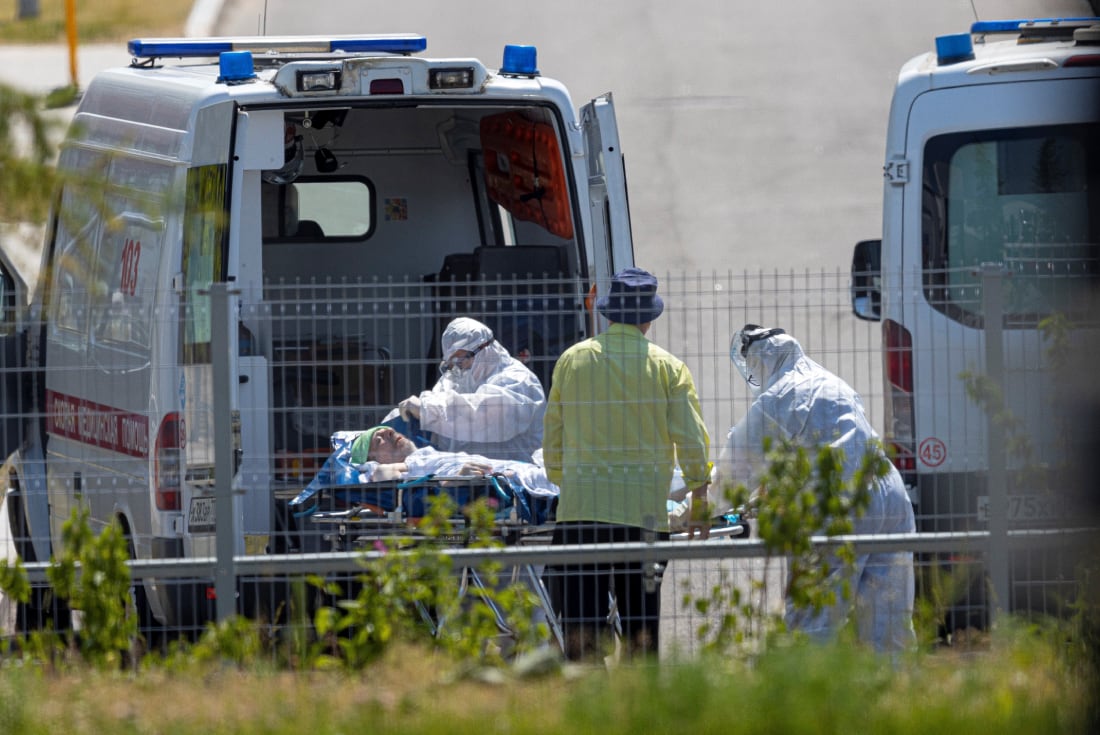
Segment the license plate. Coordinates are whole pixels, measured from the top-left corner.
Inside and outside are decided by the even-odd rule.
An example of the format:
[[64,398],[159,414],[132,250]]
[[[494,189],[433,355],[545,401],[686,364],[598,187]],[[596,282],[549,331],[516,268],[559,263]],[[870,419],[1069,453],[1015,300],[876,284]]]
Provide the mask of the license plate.
[[192,497],[190,504],[188,518],[188,531],[193,534],[207,534],[215,532],[215,497]]
[[[1053,494],[1045,493],[1033,493],[1029,494],[1012,494],[1007,497],[1007,521],[1040,521],[1055,520],[1063,517],[1064,513],[1061,499]],[[989,514],[988,510],[989,500],[988,496],[979,496],[978,501],[978,521],[989,521]]]

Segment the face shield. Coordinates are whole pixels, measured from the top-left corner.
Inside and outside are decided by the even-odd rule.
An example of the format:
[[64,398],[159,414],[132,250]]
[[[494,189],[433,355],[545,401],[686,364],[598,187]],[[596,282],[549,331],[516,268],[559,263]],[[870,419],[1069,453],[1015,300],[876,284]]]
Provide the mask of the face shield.
[[440,362],[440,372],[450,374],[454,379],[459,380],[470,371],[478,354],[492,344],[492,339],[477,346],[472,350],[457,349],[446,359]]
[[775,335],[785,334],[785,330],[778,328],[767,329],[758,325],[746,324],[743,328],[737,331],[732,337],[729,352],[731,360],[748,384],[754,395],[758,395],[762,388],[760,376],[754,374],[749,364],[748,354],[750,346],[754,343],[768,338]]

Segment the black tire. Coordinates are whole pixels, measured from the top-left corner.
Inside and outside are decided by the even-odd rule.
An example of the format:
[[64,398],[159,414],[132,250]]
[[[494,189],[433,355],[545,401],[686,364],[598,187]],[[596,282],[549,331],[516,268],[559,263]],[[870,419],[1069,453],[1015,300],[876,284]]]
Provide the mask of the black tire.
[[[135,616],[137,616],[138,634],[142,641],[146,651],[165,651],[168,639],[165,629],[153,614],[144,585],[141,580],[131,577],[130,594]],[[119,518],[127,543],[128,556],[130,560],[136,560],[136,549],[132,535],[129,528],[124,519]]]
[[[32,584],[30,599],[25,603],[16,603],[16,630],[24,634],[49,628],[61,633],[66,633],[72,630],[72,620],[71,611],[66,602],[55,595],[51,586],[46,582]],[[10,482],[14,491],[7,496],[5,503],[8,509],[9,525],[17,555],[24,564],[38,562],[37,556],[31,539],[29,527],[21,496],[19,478],[13,472]]]

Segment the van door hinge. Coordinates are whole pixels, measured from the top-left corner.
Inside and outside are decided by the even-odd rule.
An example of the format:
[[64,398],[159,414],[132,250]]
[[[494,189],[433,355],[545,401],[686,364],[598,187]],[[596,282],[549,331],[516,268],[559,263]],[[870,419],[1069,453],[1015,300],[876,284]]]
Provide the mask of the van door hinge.
[[910,164],[907,159],[901,156],[896,156],[886,162],[883,168],[884,176],[891,184],[898,185],[904,185],[909,182]]

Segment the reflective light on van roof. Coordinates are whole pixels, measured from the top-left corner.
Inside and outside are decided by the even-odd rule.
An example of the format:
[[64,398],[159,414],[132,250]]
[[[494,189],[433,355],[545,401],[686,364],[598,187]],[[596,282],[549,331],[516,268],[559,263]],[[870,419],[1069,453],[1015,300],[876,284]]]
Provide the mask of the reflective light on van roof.
[[310,71],[300,71],[297,75],[297,90],[304,92],[311,92],[334,91],[340,88],[342,73],[340,69],[325,69]]
[[158,58],[162,57],[185,58],[210,57],[233,51],[250,51],[254,53],[384,53],[407,54],[420,52],[426,50],[426,37],[414,34],[380,34],[372,36],[333,36],[329,37],[311,36],[294,37],[290,36],[205,38],[168,38],[134,39],[128,43],[128,51],[134,58]]
[[470,67],[460,67],[456,68],[438,68],[429,70],[428,83],[430,89],[460,89],[473,87],[474,78],[474,69]]

